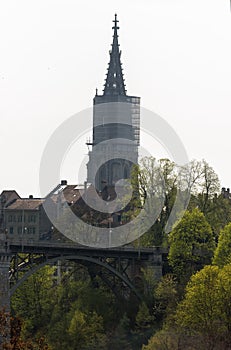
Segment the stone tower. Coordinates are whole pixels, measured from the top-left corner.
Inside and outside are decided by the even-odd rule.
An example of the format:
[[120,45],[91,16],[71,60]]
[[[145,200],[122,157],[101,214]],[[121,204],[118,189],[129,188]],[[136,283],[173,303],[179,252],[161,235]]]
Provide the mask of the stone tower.
[[110,55],[110,60],[104,85],[103,94],[99,95],[97,91],[93,101],[93,140],[87,144],[93,147],[89,153],[89,161],[87,165],[87,182],[93,184],[97,190],[102,190],[105,185],[110,186],[114,186],[117,181],[121,179],[129,179],[131,172],[132,164],[138,162],[138,149],[140,134],[140,97],[128,96],[126,91],[121,60],[121,52],[119,48],[118,37],[118,24],[117,15],[115,15],[113,30],[113,38],[112,49],[109,51]]

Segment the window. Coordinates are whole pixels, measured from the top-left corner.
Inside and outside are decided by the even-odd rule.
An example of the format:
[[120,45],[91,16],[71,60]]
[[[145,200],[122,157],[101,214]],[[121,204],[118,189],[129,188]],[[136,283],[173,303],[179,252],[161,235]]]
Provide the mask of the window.
[[9,233],[12,234],[14,233],[14,227],[10,227],[9,229]]
[[12,215],[9,215],[8,220],[8,222],[12,222],[13,220],[13,219]]
[[18,231],[17,229],[18,233],[18,234],[22,234],[22,227],[18,227]]
[[36,232],[36,228],[34,227],[29,227],[28,230],[28,234],[35,234]]
[[22,222],[22,215],[19,215],[18,218],[18,222]]
[[28,222],[36,222],[36,215],[29,215],[28,218]]

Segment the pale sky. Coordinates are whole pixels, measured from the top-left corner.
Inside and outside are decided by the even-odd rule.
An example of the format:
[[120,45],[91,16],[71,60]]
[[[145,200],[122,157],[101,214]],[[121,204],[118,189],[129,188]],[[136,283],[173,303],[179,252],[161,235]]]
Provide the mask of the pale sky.
[[[231,16],[229,0],[100,0],[96,1],[64,0],[12,0],[0,2],[0,104],[1,126],[0,130],[1,156],[0,191],[4,189],[15,189],[21,196],[39,195],[39,164],[46,143],[55,129],[68,118],[86,108],[91,107],[96,87],[101,91],[104,82],[112,37],[112,20],[116,11],[120,22],[119,39],[122,52],[122,59],[128,94],[141,97],[142,106],[151,110],[163,117],[175,130],[185,146],[190,159],[206,159],[218,174],[222,186],[231,187],[230,163],[231,147]],[[61,177],[66,179],[71,183],[76,183],[75,174],[83,154],[88,152],[83,144],[75,154],[72,150],[72,170],[68,165],[61,173]],[[157,150],[157,157],[162,156],[161,151]]]

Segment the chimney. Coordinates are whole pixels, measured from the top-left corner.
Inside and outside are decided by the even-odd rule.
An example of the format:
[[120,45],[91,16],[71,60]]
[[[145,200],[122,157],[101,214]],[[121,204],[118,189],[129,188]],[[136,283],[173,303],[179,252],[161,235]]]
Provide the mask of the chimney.
[[67,184],[67,180],[61,180],[61,184],[62,186],[66,186]]

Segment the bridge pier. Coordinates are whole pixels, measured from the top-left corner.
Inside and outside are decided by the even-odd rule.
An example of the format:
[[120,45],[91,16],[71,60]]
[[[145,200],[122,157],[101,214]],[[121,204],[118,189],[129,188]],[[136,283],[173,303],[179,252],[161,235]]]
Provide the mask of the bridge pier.
[[8,250],[7,244],[0,242],[0,309],[3,310],[3,308],[6,312],[10,312],[10,295],[9,276],[9,271],[10,267],[11,255],[9,251]]
[[8,250],[8,246],[7,241],[0,241],[0,304],[1,318],[0,341],[0,348],[5,345],[9,344],[10,338],[10,296],[9,275],[10,263],[11,259],[11,255]]
[[149,256],[148,260],[143,262],[143,266],[146,284],[145,282],[145,289],[144,294],[150,295],[150,293],[153,293],[153,290],[158,283],[161,279],[163,275],[163,263],[162,254],[155,254],[151,256]]
[[[152,289],[154,284],[159,282],[163,275],[163,260],[161,251],[156,250],[154,253],[149,255],[147,260],[143,260],[139,259],[132,260],[127,271],[129,278],[134,285],[142,294],[147,292],[145,291]],[[143,272],[146,276],[146,285],[143,284]]]
[[155,281],[160,281],[161,277],[162,279],[163,273],[162,269],[163,267],[162,254],[160,253],[161,254],[156,254],[152,256],[151,255],[146,263],[146,268]]

